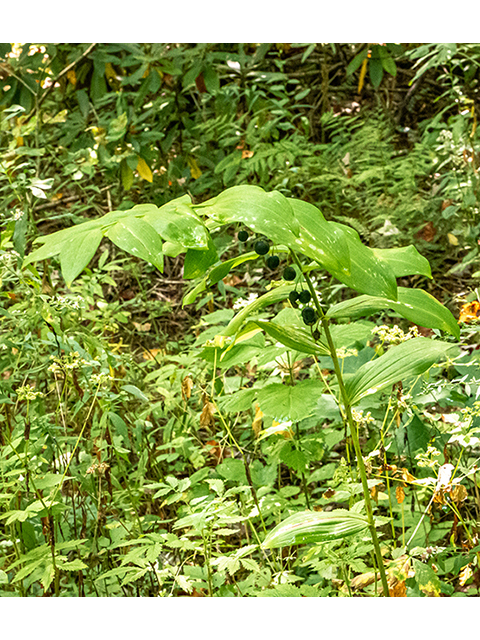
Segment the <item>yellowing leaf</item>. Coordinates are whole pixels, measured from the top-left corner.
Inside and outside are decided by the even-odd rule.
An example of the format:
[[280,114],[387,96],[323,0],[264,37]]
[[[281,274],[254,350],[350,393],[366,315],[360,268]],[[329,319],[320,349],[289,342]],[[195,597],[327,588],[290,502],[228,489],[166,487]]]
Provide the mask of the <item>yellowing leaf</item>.
[[256,438],[257,437],[258,437],[262,427],[262,418],[264,414],[263,413],[260,408],[258,404],[256,405],[255,406],[255,416],[252,424],[252,428]]
[[153,182],[153,175],[151,169],[143,158],[139,157],[137,167],[137,171],[141,178],[151,183]]
[[460,311],[459,319],[459,323],[463,322],[468,323],[479,319],[480,305],[479,301],[475,301],[463,305]]
[[138,331],[144,332],[148,332],[151,328],[151,323],[146,322],[148,323],[143,324],[135,322],[133,322],[133,324]]
[[454,246],[458,246],[459,242],[456,236],[451,233],[448,233],[447,235],[449,243]]
[[463,568],[459,574],[459,584],[460,586],[464,586],[468,580],[473,574],[473,570],[472,569],[471,564],[469,564]]
[[464,501],[468,496],[466,488],[462,485],[461,484],[457,484],[452,487],[452,488],[450,492],[450,496],[453,502],[457,502],[456,503]]
[[188,157],[188,164],[190,169],[191,175],[193,179],[198,179],[202,174],[202,172],[198,166],[195,159],[190,157],[189,159]]
[[358,89],[358,94],[360,94],[362,90],[367,70],[368,60],[368,58],[365,58],[362,64],[359,80]]
[[193,383],[192,379],[188,376],[187,376],[182,380],[181,384],[181,388],[182,398],[185,403],[191,396],[191,391],[193,387]]
[[213,428],[215,424],[214,415],[215,408],[213,404],[208,399],[205,394],[203,397],[203,409],[200,418],[200,426],[209,429]]
[[397,486],[396,489],[396,496],[397,502],[398,504],[402,504],[405,498],[405,493],[403,487],[399,486]]
[[75,86],[76,86],[77,80],[76,76],[75,69],[70,69],[67,73],[67,78],[72,85]]
[[153,349],[145,350],[143,353],[143,359],[146,360],[155,360],[157,355],[164,355],[164,350],[160,348],[151,348]]

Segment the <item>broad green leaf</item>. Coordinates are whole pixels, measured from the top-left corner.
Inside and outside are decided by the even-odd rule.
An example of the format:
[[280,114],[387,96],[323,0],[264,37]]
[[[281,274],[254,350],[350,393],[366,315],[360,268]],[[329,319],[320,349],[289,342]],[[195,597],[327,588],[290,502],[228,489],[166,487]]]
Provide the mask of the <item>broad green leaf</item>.
[[372,249],[375,256],[389,265],[393,271],[396,278],[411,275],[423,275],[430,278],[432,277],[431,272],[430,265],[427,259],[421,255],[413,245],[403,247],[386,249]]
[[326,221],[323,215],[317,207],[301,200],[289,198],[288,201],[291,205],[295,216],[300,225],[300,237],[295,239],[295,244],[302,253],[318,262],[328,271],[344,272],[346,276],[350,274],[350,257],[348,244],[343,231],[338,227]]
[[281,326],[275,322],[263,320],[252,321],[251,324],[261,328],[271,337],[278,342],[290,349],[295,350],[301,353],[305,353],[319,355],[329,355],[329,350],[326,345],[315,341],[307,330],[303,330],[299,328]]
[[292,515],[274,528],[266,537],[261,546],[265,548],[277,548],[297,544],[321,542],[344,538],[363,531],[368,528],[368,521],[364,515],[341,509],[336,509],[329,512],[316,512],[306,511]]
[[264,414],[271,416],[279,422],[284,422],[290,420],[294,422],[300,421],[313,413],[317,406],[325,386],[322,381],[313,379],[309,379],[298,382],[296,385],[286,385],[279,383],[270,384],[264,387],[258,392],[257,401]]
[[278,244],[292,245],[299,234],[300,230],[298,222],[295,217],[289,200],[278,192],[274,191],[267,193],[259,187],[251,185],[244,185],[230,188],[224,191],[216,197],[194,206],[195,211],[213,218],[221,224],[236,222],[241,222],[259,234],[263,234]]
[[129,213],[142,216],[157,232],[166,241],[183,246],[185,250],[189,248],[196,249],[207,249],[209,238],[209,234],[202,221],[190,205],[190,197],[186,195],[167,203],[158,209],[154,204],[137,205],[131,209]]
[[371,57],[369,64],[369,72],[370,78],[375,89],[380,86],[383,76],[383,68],[382,63],[380,57]]
[[453,354],[456,349],[455,345],[422,337],[418,337],[409,340],[391,348],[382,356],[361,366],[352,378],[346,379],[345,386],[350,403],[354,405],[362,398],[394,384],[403,379],[423,374],[432,366],[441,359]]
[[329,224],[343,231],[348,245],[350,260],[350,271],[349,275],[345,271],[329,269],[331,274],[349,287],[359,292],[371,295],[380,295],[393,300],[397,300],[397,287],[394,273],[389,264],[377,257],[372,249],[362,243],[356,231],[342,224],[330,222]]
[[255,313],[264,307],[281,301],[288,298],[289,293],[295,289],[295,285],[283,285],[272,290],[261,296],[252,302],[243,309],[235,316],[221,333],[221,335],[227,336],[231,336],[237,333],[245,320],[251,315]]
[[226,261],[219,265],[215,267],[209,272],[208,279],[209,285],[215,284],[224,278],[232,269],[241,264],[247,261],[258,259],[258,254],[255,252],[249,252]]
[[327,316],[334,318],[368,316],[380,310],[390,309],[397,314],[420,326],[439,329],[450,333],[459,339],[460,335],[459,327],[454,317],[448,309],[428,293],[420,289],[413,289],[398,287],[398,302],[375,296],[360,296],[332,306],[327,312]]
[[107,229],[106,235],[112,242],[125,251],[154,265],[163,273],[163,266],[162,239],[153,227],[143,219],[132,216],[128,216]]
[[36,239],[36,242],[42,242],[43,244],[25,257],[23,264],[24,267],[30,263],[44,260],[57,255],[61,252],[63,245],[75,231],[77,227],[72,227],[70,228],[61,230],[47,236]]
[[104,235],[100,229],[94,229],[83,232],[78,228],[78,232],[74,234],[70,234],[66,240],[62,245],[60,253],[60,261],[62,273],[68,287],[72,282],[78,276],[89,263],[93,257]]
[[191,279],[199,277],[205,274],[206,270],[218,260],[218,254],[214,244],[210,237],[209,238],[208,250],[203,250],[193,249],[189,248],[186,252],[184,263],[184,270],[183,275],[185,279]]

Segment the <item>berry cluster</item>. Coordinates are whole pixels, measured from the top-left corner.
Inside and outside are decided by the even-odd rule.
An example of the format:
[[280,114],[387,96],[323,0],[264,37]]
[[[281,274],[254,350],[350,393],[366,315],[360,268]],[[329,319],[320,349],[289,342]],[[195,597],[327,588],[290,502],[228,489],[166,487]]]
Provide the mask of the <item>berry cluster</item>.
[[[294,308],[298,308],[298,302],[307,306],[311,299],[311,293],[307,290],[303,290],[299,293],[293,290],[289,295],[289,300]],[[315,324],[318,318],[317,312],[313,307],[305,306],[301,312],[303,321],[306,325],[311,326]],[[254,248],[255,252],[260,256],[264,256],[268,254],[270,250],[270,242],[265,238],[261,238],[255,241]],[[283,272],[283,279],[287,281],[293,281],[297,278],[297,273],[295,268],[291,266],[286,266]],[[276,269],[280,263],[280,258],[276,255],[272,255],[267,258],[266,263],[267,267],[272,270]],[[249,238],[249,233],[245,230],[238,231],[238,239],[243,243],[247,242]],[[320,333],[317,328],[312,334],[315,340],[320,339]]]

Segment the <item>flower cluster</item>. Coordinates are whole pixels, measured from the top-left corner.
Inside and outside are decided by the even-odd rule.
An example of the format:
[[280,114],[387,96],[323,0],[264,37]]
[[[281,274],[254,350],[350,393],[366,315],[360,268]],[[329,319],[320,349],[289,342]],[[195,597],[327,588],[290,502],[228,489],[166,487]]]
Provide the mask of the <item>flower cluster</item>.
[[415,458],[418,462],[418,467],[428,467],[433,468],[440,464],[436,458],[441,455],[441,452],[433,446],[429,445],[426,452],[422,452],[416,455]]
[[378,335],[382,342],[393,344],[399,344],[409,339],[419,336],[418,328],[414,326],[406,333],[396,325],[389,327],[385,325],[373,327],[372,332],[374,335]]
[[352,356],[358,356],[358,350],[353,348],[349,349],[345,348],[346,347],[342,347],[336,350],[336,354],[339,359],[343,359]]
[[84,300],[79,296],[72,296],[58,296],[54,299],[50,301],[51,306],[52,306],[58,310],[69,309],[78,310],[82,308],[81,302]]
[[62,371],[69,371],[80,368],[82,366],[99,366],[98,361],[88,361],[83,358],[80,358],[80,354],[75,351],[61,357],[51,355],[50,358],[54,362],[48,367],[48,371],[55,373]]
[[86,474],[97,475],[104,475],[108,468],[109,468],[109,464],[105,462],[99,463],[95,462],[86,470]]
[[240,310],[246,307],[253,302],[258,298],[258,294],[254,293],[250,293],[247,299],[245,299],[241,298],[237,299],[233,305],[233,310]]
[[28,401],[36,399],[38,397],[42,397],[45,395],[39,391],[35,391],[34,388],[28,385],[24,385],[26,386],[19,387],[16,391],[19,401],[28,400]]

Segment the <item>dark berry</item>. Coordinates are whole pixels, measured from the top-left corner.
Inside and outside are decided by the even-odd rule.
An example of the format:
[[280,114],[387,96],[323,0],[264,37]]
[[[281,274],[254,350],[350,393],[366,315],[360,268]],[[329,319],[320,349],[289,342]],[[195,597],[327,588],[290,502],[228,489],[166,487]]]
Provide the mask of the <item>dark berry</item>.
[[292,281],[295,280],[296,276],[296,272],[294,268],[292,267],[286,267],[283,273],[283,278],[288,281]]
[[317,318],[316,310],[311,307],[305,307],[302,311],[302,316],[303,320],[306,325],[313,325]]
[[255,247],[255,252],[259,255],[265,255],[268,253],[269,249],[269,245],[268,241],[264,240],[258,240],[255,244],[254,249]]
[[244,242],[246,242],[247,241],[249,236],[248,235],[247,231],[243,230],[242,230],[238,233],[238,237],[239,241]]
[[317,328],[312,334],[313,339],[316,341],[320,340],[321,336],[321,333]]
[[296,307],[298,306],[297,304],[298,296],[299,294],[295,291],[291,291],[289,294],[289,300],[292,305]]
[[279,265],[280,261],[278,256],[274,255],[267,257],[266,263],[269,269],[276,269]]
[[303,304],[308,304],[308,303],[311,299],[311,295],[309,291],[307,290],[303,290],[299,295],[299,302],[301,302]]

